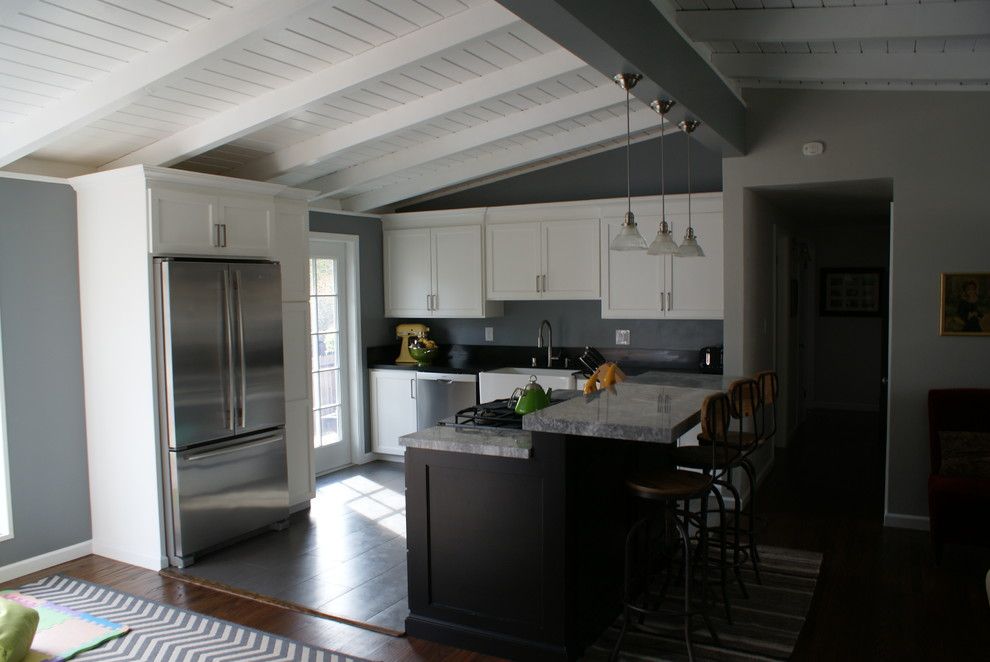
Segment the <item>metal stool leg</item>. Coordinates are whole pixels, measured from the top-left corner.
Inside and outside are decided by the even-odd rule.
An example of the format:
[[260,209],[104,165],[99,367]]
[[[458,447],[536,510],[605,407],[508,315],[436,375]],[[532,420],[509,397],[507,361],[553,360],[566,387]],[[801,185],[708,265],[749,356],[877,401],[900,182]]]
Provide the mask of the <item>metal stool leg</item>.
[[750,484],[750,494],[749,515],[747,519],[747,540],[750,559],[751,560],[756,581],[758,584],[762,584],[759,569],[759,558],[756,546],[755,526],[756,514],[756,496],[757,486],[755,470],[751,462],[745,459],[740,464],[746,473]]

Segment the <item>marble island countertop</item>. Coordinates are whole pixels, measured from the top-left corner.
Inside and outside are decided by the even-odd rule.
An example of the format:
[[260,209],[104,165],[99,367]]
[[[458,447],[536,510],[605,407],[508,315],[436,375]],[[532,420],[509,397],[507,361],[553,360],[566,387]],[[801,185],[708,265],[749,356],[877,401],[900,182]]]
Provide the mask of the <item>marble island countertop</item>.
[[601,390],[592,395],[574,398],[523,417],[523,430],[562,434],[631,440],[658,443],[671,443],[698,423],[700,407],[705,397],[720,390],[719,388],[696,388],[635,382],[631,380],[615,385],[614,391]]
[[532,456],[532,437],[529,431],[487,427],[468,428],[438,425],[400,437],[399,443],[405,447],[503,457],[527,459]]

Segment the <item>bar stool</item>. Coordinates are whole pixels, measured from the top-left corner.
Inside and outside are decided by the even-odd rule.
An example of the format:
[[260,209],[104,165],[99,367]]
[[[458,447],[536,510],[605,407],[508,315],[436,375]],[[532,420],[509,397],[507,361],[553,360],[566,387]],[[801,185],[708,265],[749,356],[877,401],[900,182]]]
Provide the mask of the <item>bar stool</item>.
[[[713,487],[712,468],[720,448],[713,444],[709,450],[710,459],[708,470],[702,473],[662,467],[638,471],[627,479],[626,484],[631,495],[642,501],[661,505],[665,533],[670,533],[671,526],[677,534],[683,558],[682,571],[684,583],[683,610],[662,609],[661,605],[671,578],[673,566],[669,564],[659,595],[653,595],[650,590],[654,577],[651,572],[650,527],[651,517],[647,515],[637,520],[630,528],[626,536],[623,602],[623,622],[609,659],[617,659],[623,638],[632,624],[634,614],[638,616],[636,627],[642,627],[642,619],[648,615],[678,615],[683,617],[685,642],[689,661],[694,659],[691,628],[692,617],[699,612],[714,640],[718,644],[719,639],[708,616],[708,497]],[[724,436],[729,420],[729,403],[724,393],[705,397],[702,407],[702,419]],[[691,594],[695,565],[701,565],[701,610],[697,613],[692,604]],[[647,550],[645,564],[637,564],[635,557],[638,543],[644,543]],[[696,549],[692,555],[692,537],[687,529],[691,524],[697,528]],[[700,514],[691,514],[690,503],[697,498],[701,501]],[[646,565],[645,577],[635,577],[639,565]],[[659,598],[657,606],[651,606],[651,598]]]
[[[719,571],[722,596],[727,622],[732,623],[731,608],[726,571],[731,567],[743,597],[749,598],[740,570],[746,559],[741,552],[743,546],[740,524],[742,518],[740,493],[732,483],[729,472],[741,460],[741,451],[728,444],[729,411],[728,397],[722,394],[723,406],[720,420],[714,420],[710,414],[701,418],[701,433],[699,437],[711,442],[704,445],[678,446],[671,453],[671,459],[675,466],[704,471],[712,477],[711,495],[715,496],[719,511],[719,530],[720,536]],[[732,538],[733,559],[730,564],[726,559],[727,537],[727,525],[726,508],[721,488],[733,495]]]

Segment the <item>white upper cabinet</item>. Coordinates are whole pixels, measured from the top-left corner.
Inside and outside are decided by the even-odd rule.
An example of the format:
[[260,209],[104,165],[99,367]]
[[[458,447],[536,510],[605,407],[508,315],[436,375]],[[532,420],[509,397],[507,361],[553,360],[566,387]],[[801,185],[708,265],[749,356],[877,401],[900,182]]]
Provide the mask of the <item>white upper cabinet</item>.
[[492,300],[587,299],[599,299],[599,222],[597,218],[531,222],[491,223],[487,224],[487,297]]
[[431,271],[432,253],[429,227],[415,229],[385,230],[383,234],[385,317],[432,317],[432,275]]
[[270,197],[266,199],[249,196],[219,195],[160,186],[149,189],[150,252],[157,255],[179,255],[183,254],[248,257],[270,257],[272,252],[272,232],[274,205]]
[[[685,258],[649,255],[644,251],[615,252],[608,249],[610,241],[618,232],[624,219],[617,208],[604,218],[601,233],[601,258],[602,318],[619,319],[721,319],[723,315],[723,238],[721,194],[698,194],[693,196],[691,222],[705,257]],[[675,241],[682,242],[688,220],[686,196],[671,196],[667,202],[667,218],[672,227]],[[640,230],[649,243],[653,238],[659,213],[652,205],[634,205],[634,211],[640,221]]]
[[501,308],[487,303],[485,297],[483,265],[482,230],[481,225],[441,225],[434,227],[383,229],[385,316],[393,318],[406,317],[475,318],[501,314]]

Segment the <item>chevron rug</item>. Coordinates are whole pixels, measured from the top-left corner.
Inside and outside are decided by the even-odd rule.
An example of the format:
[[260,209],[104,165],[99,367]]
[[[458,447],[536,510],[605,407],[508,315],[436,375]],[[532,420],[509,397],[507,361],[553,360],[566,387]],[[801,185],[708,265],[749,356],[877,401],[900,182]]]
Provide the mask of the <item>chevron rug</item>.
[[[749,565],[742,571],[749,593],[748,599],[743,597],[735,583],[730,584],[733,624],[726,623],[720,599],[710,614],[720,642],[712,640],[701,618],[695,618],[693,632],[695,660],[730,662],[765,662],[790,659],[811,605],[823,558],[819,553],[791,549],[760,546],[762,584],[757,584]],[[681,620],[676,618],[647,618],[644,629],[629,630],[623,639],[619,661],[642,662],[679,662],[687,660]],[[621,620],[613,624],[586,653],[583,662],[602,662],[608,659],[621,625]]]
[[193,612],[152,601],[81,580],[59,575],[54,575],[23,586],[18,589],[22,593],[129,626],[131,632],[99,648],[76,656],[74,660],[94,662],[115,662],[153,660],[157,662],[234,662],[242,661],[331,662],[368,662],[362,659],[307,645],[271,634]]

